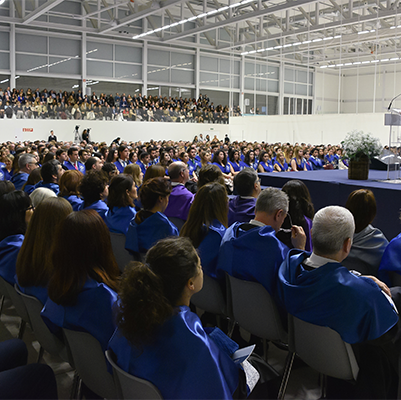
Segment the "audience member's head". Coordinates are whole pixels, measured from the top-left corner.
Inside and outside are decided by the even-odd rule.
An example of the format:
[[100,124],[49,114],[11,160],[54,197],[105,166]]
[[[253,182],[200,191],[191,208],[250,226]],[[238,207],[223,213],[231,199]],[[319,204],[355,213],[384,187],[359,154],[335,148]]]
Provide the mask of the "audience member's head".
[[346,250],[351,248],[355,227],[354,218],[350,211],[343,207],[337,206],[328,206],[318,211],[315,215],[313,221],[312,240],[313,246],[313,250],[317,255],[329,258],[337,259],[337,261],[342,261],[342,259],[333,258],[339,253],[344,252],[345,257],[347,256]]
[[261,190],[258,174],[256,172],[253,168],[245,168],[237,174],[234,178],[234,189],[239,196],[249,196],[258,197]]
[[202,167],[199,172],[198,185],[198,189],[202,187],[204,185],[211,182],[217,182],[223,185],[225,185],[224,178],[220,169],[217,165],[209,164]]
[[36,157],[31,154],[21,154],[18,159],[18,165],[20,172],[30,173],[32,171],[38,167],[38,163]]
[[164,177],[165,175],[165,169],[160,165],[152,165],[146,169],[146,172],[143,178],[143,183],[149,180],[150,179],[160,177]]
[[9,181],[0,181],[0,197],[4,194],[9,193],[15,190],[15,187],[13,183]]
[[69,202],[64,198],[49,198],[45,199],[36,207],[30,222],[17,260],[16,267],[17,275],[19,284],[24,287],[31,286],[46,286],[50,277],[52,268],[50,257],[49,240],[52,240],[55,232],[59,224],[72,212],[72,208]]
[[376,215],[376,210],[377,210],[375,197],[372,191],[367,189],[360,189],[352,192],[349,196],[347,200],[346,207],[352,214],[354,218],[355,224],[355,233],[358,233],[364,229],[370,224],[372,223]]
[[60,179],[64,172],[63,168],[58,160],[53,160],[46,162],[41,168],[41,175],[44,183],[58,183]]
[[57,197],[54,191],[50,189],[44,187],[40,187],[40,188],[35,189],[29,196],[32,202],[32,206],[35,208],[45,199],[51,197]]
[[132,176],[134,180],[136,186],[139,187],[142,185],[143,179],[143,174],[141,169],[138,164],[135,163],[127,165],[124,169],[124,174],[127,174]]
[[114,163],[109,162],[105,162],[102,168],[102,171],[104,174],[108,179],[108,181],[110,181],[112,177],[119,174],[119,171]]
[[120,174],[113,177],[110,182],[108,200],[108,206],[111,211],[115,207],[133,207],[134,205],[133,201],[137,198],[137,190],[131,175],[124,174]]
[[85,165],[85,167],[86,171],[95,170],[99,171],[102,169],[103,165],[102,161],[97,157],[89,157],[86,162]]
[[89,171],[83,178],[81,182],[79,187],[79,191],[82,196],[84,200],[84,208],[85,208],[96,202],[100,200],[106,199],[108,195],[108,188],[109,182],[105,175],[100,171]]
[[0,241],[9,236],[20,234],[24,235],[28,224],[33,212],[30,198],[24,191],[14,191],[12,192],[3,194],[0,198]]
[[189,179],[189,172],[188,165],[181,161],[177,161],[179,162],[174,162],[169,166],[168,171],[169,176],[172,182],[179,182],[185,184]]
[[314,212],[314,208],[309,191],[307,187],[302,181],[298,180],[290,180],[282,187],[282,191],[283,191],[288,195],[289,201],[289,213],[291,217],[292,222],[296,225],[302,225],[305,216],[313,220]]
[[64,172],[59,182],[59,186],[60,190],[59,195],[61,197],[67,197],[71,195],[78,195],[79,193],[78,187],[84,175],[80,171],[76,170],[69,170]]

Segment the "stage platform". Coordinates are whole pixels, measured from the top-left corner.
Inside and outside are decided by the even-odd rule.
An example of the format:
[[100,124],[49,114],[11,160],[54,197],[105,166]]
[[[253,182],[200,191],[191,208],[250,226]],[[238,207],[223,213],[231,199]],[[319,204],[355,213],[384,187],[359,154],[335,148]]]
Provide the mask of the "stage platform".
[[[312,171],[273,173],[259,173],[262,186],[271,186],[281,188],[288,180],[295,179],[302,180],[307,186],[310,192],[314,206],[316,211],[323,207],[330,205],[338,205],[345,206],[347,198],[352,191],[362,188],[370,189],[374,193],[377,203],[377,214],[375,219],[373,225],[381,230],[386,236],[389,241],[401,232],[400,212],[401,206],[401,179],[399,184],[384,182],[379,182],[379,180],[386,180],[387,176],[387,171],[383,171],[369,170],[369,177],[368,181],[348,180],[348,170],[329,170],[327,171]],[[390,179],[397,181],[397,176],[398,172],[390,171]]]

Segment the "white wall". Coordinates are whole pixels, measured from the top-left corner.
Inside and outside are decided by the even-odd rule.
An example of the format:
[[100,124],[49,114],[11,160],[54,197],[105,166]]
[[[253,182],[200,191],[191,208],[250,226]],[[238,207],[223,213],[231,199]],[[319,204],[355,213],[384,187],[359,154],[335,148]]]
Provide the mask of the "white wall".
[[321,114],[338,113],[339,96],[341,96],[341,90],[340,93],[338,89],[340,82],[340,77],[338,73],[334,71],[325,69],[321,69],[317,68],[315,75],[315,97],[314,114]]
[[215,134],[221,140],[227,132],[232,140],[238,140],[274,142],[303,142],[315,144],[324,143],[336,144],[341,142],[349,131],[356,129],[371,133],[375,136],[380,138],[382,145],[387,144],[389,128],[384,126],[384,113],[371,113],[369,114],[344,114],[273,116],[231,117],[229,125],[211,124],[140,122],[42,120],[0,120],[0,142],[26,140],[47,139],[50,130],[53,129],[59,140],[71,141],[75,138],[73,133],[76,122],[81,126],[81,130],[88,127],[92,127],[91,136],[94,141],[105,141],[109,143],[115,138],[119,136],[124,140],[135,141],[148,141],[152,139],[192,140],[194,136],[203,133],[204,137],[208,133],[212,138]]

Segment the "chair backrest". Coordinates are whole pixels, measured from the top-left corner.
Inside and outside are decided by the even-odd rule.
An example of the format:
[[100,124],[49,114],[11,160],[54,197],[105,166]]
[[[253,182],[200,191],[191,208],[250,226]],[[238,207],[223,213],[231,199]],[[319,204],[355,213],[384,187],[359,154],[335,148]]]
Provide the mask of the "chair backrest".
[[394,271],[390,271],[389,273],[392,287],[399,286],[401,286],[401,275]]
[[180,231],[182,227],[186,221],[176,217],[168,217],[169,221],[175,225],[179,231]]
[[105,355],[98,340],[88,333],[84,332],[76,331],[63,328],[63,332],[65,336],[68,347],[71,353],[75,368],[81,378],[87,387],[102,398],[115,399],[117,395],[113,377],[108,371]]
[[119,367],[116,363],[115,356],[113,352],[110,349],[106,351],[106,357],[108,361],[111,365],[113,369],[113,374],[119,396],[119,399],[163,399],[158,389],[151,383],[143,379],[134,376],[126,372]]
[[303,321],[293,316],[289,316],[289,329],[290,341],[289,346],[291,351],[293,351],[307,364],[322,374],[345,380],[356,380],[359,370],[359,368],[353,351],[351,345],[343,341],[339,334],[330,328],[316,325]]
[[3,279],[5,278],[0,277],[0,295],[1,295],[8,299],[11,299],[8,289],[7,283],[9,283]]
[[45,350],[52,355],[59,356],[64,360],[68,362],[72,365],[72,360],[70,360],[64,343],[61,339],[51,332],[41,317],[41,310],[43,309],[43,305],[36,297],[22,293],[16,286],[16,290],[21,296],[28,312],[31,325],[36,338]]
[[288,337],[287,333],[283,327],[277,307],[267,290],[260,284],[255,282],[245,281],[228,275],[229,289],[231,293],[231,303],[233,316],[240,326],[249,332],[259,337],[272,341],[279,341],[283,343],[288,343]]
[[15,288],[16,284],[13,286],[9,283],[6,281],[3,283],[7,286],[9,295],[18,315],[26,322],[30,323],[30,321],[28,313],[25,305],[22,298]]
[[203,279],[203,288],[197,293],[193,295],[191,299],[191,303],[197,307],[207,312],[219,315],[227,315],[227,311],[226,302],[223,292],[220,285],[218,281],[208,275],[204,274]]
[[114,233],[110,232],[110,236],[113,253],[116,259],[119,268],[122,273],[125,267],[129,262],[134,260],[133,256],[125,249],[126,235],[119,233]]

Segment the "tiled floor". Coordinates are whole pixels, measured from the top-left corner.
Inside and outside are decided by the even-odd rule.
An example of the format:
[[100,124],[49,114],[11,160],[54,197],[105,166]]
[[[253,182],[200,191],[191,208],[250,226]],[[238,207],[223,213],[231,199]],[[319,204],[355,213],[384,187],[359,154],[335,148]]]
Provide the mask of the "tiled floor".
[[[310,368],[301,364],[303,363],[297,363],[291,374],[285,398],[289,400],[297,399],[314,400],[320,398],[320,390],[318,384],[318,374]],[[56,376],[59,399],[69,399],[74,375],[72,368],[59,357],[54,357],[45,352],[42,362],[48,364],[53,370]],[[17,336],[18,334],[20,320],[10,302],[6,300],[0,320],[0,342]],[[40,346],[29,326],[27,326],[23,337],[24,341],[27,345],[29,353],[28,363],[33,363],[37,361],[38,354]],[[280,373],[282,373],[287,353],[273,345],[269,345],[268,357],[269,363]]]

